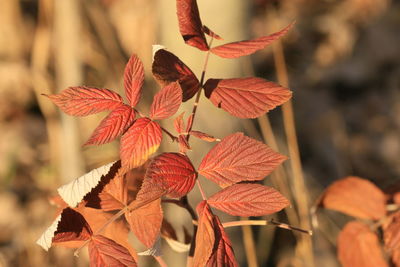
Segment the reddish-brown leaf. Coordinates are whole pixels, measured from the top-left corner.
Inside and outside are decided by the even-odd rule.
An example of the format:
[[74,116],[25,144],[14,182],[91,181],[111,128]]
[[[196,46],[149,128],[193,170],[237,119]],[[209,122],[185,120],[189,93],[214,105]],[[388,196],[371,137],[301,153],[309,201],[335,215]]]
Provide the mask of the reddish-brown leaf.
[[204,33],[215,39],[219,40],[223,40],[219,35],[215,33],[205,25],[203,25],[202,29]]
[[290,99],[292,94],[290,90],[272,82],[260,78],[252,77],[247,78],[221,79],[209,79],[204,86],[206,96],[216,107],[221,108],[228,112],[232,115],[241,118],[256,118],[284,103]]
[[175,114],[179,108],[182,101],[182,92],[180,88],[179,83],[175,82],[162,88],[154,97],[153,102],[150,109],[150,118],[156,120],[165,119]]
[[113,240],[101,235],[95,235],[92,239],[89,244],[89,250],[90,266],[97,267],[110,267],[108,266],[123,267],[128,266],[132,267],[136,267],[137,265],[134,259],[130,254],[128,250],[123,246],[117,243]]
[[179,25],[180,32],[186,44],[193,46],[203,51],[209,50],[202,27],[202,25],[196,0],[176,0],[177,8],[177,13]]
[[206,201],[203,201],[198,204],[197,208],[197,212],[199,216],[198,229],[196,235],[196,248],[194,253],[193,262],[193,266],[206,266],[208,260],[212,254],[215,242],[215,230],[217,227],[215,224],[214,216],[211,211]]
[[215,241],[213,250],[211,255],[207,263],[206,267],[238,267],[239,265],[235,258],[234,253],[231,242],[222,225],[218,217],[214,215],[214,223],[216,227],[214,228],[215,234]]
[[261,180],[275,169],[280,164],[286,159],[286,157],[274,151],[266,145],[254,139],[244,136],[243,133],[235,133],[224,138],[220,143],[213,147],[203,159],[197,171],[202,175],[218,184],[223,188],[242,181]]
[[157,123],[153,121],[148,118],[138,118],[133,124],[121,138],[120,153],[122,164],[123,167],[130,168],[134,168],[139,166],[143,164],[158,148],[161,142],[162,136],[162,132],[160,127]]
[[200,131],[195,131],[193,130],[189,132],[190,135],[194,135],[193,136],[205,141],[210,142],[215,142],[217,139],[214,137],[208,134],[204,133]]
[[158,199],[140,208],[126,212],[125,217],[129,224],[132,231],[135,235],[147,248],[151,248],[153,246],[159,235],[163,218],[163,213],[161,207],[161,199]]
[[211,52],[221,57],[226,58],[237,58],[243,56],[249,55],[259,50],[264,48],[268,45],[285,35],[293,25],[295,23],[291,23],[290,25],[281,30],[270,35],[261,37],[251,40],[247,40],[236,42],[234,42],[215,47],[211,49]]
[[377,220],[381,218],[386,214],[384,193],[370,181],[357,177],[346,177],[346,178],[336,181],[327,188],[321,200],[322,205],[326,208],[331,209],[345,213],[351,216],[367,219],[372,219]]
[[170,197],[177,198],[182,197],[189,193],[192,189],[195,183],[197,176],[197,174],[189,158],[186,156],[179,153],[162,153],[153,159],[150,164],[147,171],[146,175],[153,184],[165,190],[166,194]]
[[89,145],[99,145],[111,142],[116,138],[123,134],[132,124],[135,118],[135,111],[129,106],[125,105],[121,105],[112,111],[107,117],[103,119],[99,126],[95,129],[93,133],[84,146]]
[[208,199],[207,203],[213,207],[232,215],[245,217],[252,216],[259,216],[271,214],[279,211],[286,207],[290,204],[288,200],[277,191],[275,189],[258,184],[235,184],[220,191]]
[[98,113],[103,111],[112,110],[118,107],[123,104],[122,97],[116,93],[110,90],[83,86],[78,87],[70,87],[62,91],[58,94],[50,95],[44,95],[51,99],[53,103],[57,105],[61,110],[67,114],[75,116],[86,116],[92,114]]
[[199,82],[197,78],[188,66],[187,66],[176,56],[172,53],[164,49],[160,49],[155,52],[154,56],[154,60],[152,66],[152,72],[155,78],[159,84],[163,87],[173,82],[178,81],[180,85],[182,92],[182,99],[184,102],[192,98],[198,91],[200,87]]
[[369,227],[363,223],[355,221],[352,221],[347,224],[339,234],[337,243],[338,249],[338,256],[339,260],[344,267],[386,267],[388,266],[384,259],[377,235],[369,229]]
[[139,102],[141,95],[142,91],[142,87],[144,80],[144,71],[143,64],[137,56],[133,54],[129,60],[125,68],[124,75],[124,81],[125,93],[127,97],[129,103],[133,108]]
[[400,212],[397,212],[390,216],[392,217],[391,218],[390,223],[385,227],[384,228],[384,236],[385,246],[388,250],[392,250],[399,249],[400,241]]

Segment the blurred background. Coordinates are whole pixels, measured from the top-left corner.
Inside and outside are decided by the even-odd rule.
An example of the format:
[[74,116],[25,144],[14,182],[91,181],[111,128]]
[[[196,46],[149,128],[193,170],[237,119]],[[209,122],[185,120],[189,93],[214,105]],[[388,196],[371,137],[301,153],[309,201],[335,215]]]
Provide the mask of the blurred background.
[[[203,54],[196,49],[185,45],[178,31],[175,4],[172,0],[0,0],[0,242],[0,266],[87,266],[87,254],[75,259],[69,249],[53,248],[47,253],[34,243],[53,220],[56,208],[51,206],[49,198],[55,195],[58,187],[94,168],[118,158],[118,141],[99,147],[81,148],[83,144],[105,114],[76,118],[63,115],[43,94],[55,93],[69,86],[87,85],[112,89],[123,94],[122,72],[129,57],[134,52],[142,59],[147,72],[143,98],[138,108],[147,113],[153,94],[159,90],[151,75],[152,44],[162,44],[174,53],[199,75],[203,64]],[[371,180],[384,189],[392,188],[400,178],[400,0],[218,0],[198,0],[202,22],[225,39],[217,44],[270,34],[296,20],[295,26],[279,45],[267,48],[249,57],[233,60],[211,57],[207,77],[222,78],[255,76],[286,84],[282,67],[285,62],[289,86],[293,92],[293,106],[304,181],[289,162],[272,177],[266,179],[266,184],[276,186],[294,205],[275,217],[281,221],[308,228],[311,207],[325,187],[333,181],[347,175],[357,175]],[[337,266],[335,241],[337,233],[347,219],[343,214],[322,211],[318,213],[319,225],[312,239],[270,226],[227,230],[242,266],[282,266]],[[272,125],[277,147],[281,153],[289,155],[282,111],[278,108],[259,120],[239,120],[216,108],[202,97],[194,128],[221,138],[235,131],[243,131],[248,135],[271,144],[268,125]],[[189,214],[170,205],[165,207],[165,216],[178,230],[185,224],[191,231]],[[193,140],[190,155],[196,166],[212,145]],[[178,253],[165,246],[165,260],[172,266],[185,266],[186,253]],[[209,196],[218,189],[203,179]],[[154,260],[141,258],[142,266],[157,266]],[[194,206],[199,199],[198,191],[193,191],[189,199]],[[162,150],[177,150],[164,138]],[[182,105],[182,110],[191,110],[192,100]],[[172,131],[171,119],[163,125]],[[224,216],[223,221],[236,219]]]

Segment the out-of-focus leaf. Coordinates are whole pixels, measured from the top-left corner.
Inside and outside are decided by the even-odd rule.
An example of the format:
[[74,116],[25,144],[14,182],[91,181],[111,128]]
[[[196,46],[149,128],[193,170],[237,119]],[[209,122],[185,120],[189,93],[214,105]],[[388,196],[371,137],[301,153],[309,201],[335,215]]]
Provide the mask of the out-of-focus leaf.
[[245,217],[254,216],[259,216],[271,214],[279,211],[289,205],[289,201],[277,191],[273,188],[257,184],[236,184],[219,191],[208,199],[207,203],[213,207],[235,216],[241,216]]
[[368,180],[357,177],[351,177],[350,176],[337,181],[330,185],[325,191],[321,200],[322,206],[326,208],[331,209],[345,213],[351,216],[367,219],[372,219],[377,220],[385,216],[386,212],[385,202],[386,203],[384,194],[381,190]]
[[280,164],[286,159],[286,157],[274,151],[266,145],[254,139],[244,136],[243,133],[235,133],[226,137],[219,143],[211,149],[203,159],[197,171],[202,175],[218,184],[222,187],[225,187],[242,181],[261,180],[275,169]]
[[292,94],[290,90],[272,82],[260,78],[252,77],[247,78],[219,79],[208,79],[204,86],[206,96],[216,107],[221,108],[228,112],[232,115],[241,118],[255,118],[260,116],[291,99]]
[[386,248],[390,250],[399,249],[400,247],[400,212],[397,212],[390,216],[390,223],[386,226],[388,227],[384,227],[384,239]]

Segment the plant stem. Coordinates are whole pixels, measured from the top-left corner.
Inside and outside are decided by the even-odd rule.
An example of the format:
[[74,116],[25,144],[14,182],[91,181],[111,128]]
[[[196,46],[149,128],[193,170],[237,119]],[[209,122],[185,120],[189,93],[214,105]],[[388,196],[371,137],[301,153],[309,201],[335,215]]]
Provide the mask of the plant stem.
[[173,142],[177,141],[178,139],[178,137],[177,137],[164,128],[165,127],[160,126],[162,131],[163,131],[170,137]]
[[240,221],[233,221],[225,223],[222,224],[224,228],[231,227],[247,225],[263,225],[261,226],[268,225],[273,225],[278,227],[281,228],[289,230],[296,231],[310,235],[314,234],[311,230],[307,230],[292,226],[288,224],[283,223],[272,220],[266,221],[268,220],[242,220]]
[[196,182],[200,192],[202,196],[203,200],[207,200],[207,198],[201,185],[200,181],[197,179],[197,182]]
[[163,260],[161,256],[157,256],[155,257],[154,257],[160,265],[162,267],[168,267],[168,266],[164,260]]

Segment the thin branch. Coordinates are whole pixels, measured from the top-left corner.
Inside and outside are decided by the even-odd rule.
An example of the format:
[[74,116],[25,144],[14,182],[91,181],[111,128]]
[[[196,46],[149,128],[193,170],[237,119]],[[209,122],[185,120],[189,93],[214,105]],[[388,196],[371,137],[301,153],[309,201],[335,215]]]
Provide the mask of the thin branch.
[[163,260],[161,256],[157,256],[153,257],[155,258],[161,267],[168,267],[168,266],[164,260]]
[[178,137],[169,132],[168,130],[161,126],[160,126],[162,130],[163,131],[171,138],[172,142],[174,142],[178,140]]
[[207,198],[202,187],[200,182],[198,178],[196,183],[202,196],[203,200],[207,200]]
[[247,225],[262,225],[260,226],[268,225],[272,225],[276,226],[280,228],[289,230],[296,231],[310,235],[314,234],[313,233],[312,230],[307,230],[292,226],[288,224],[283,223],[272,220],[266,221],[268,220],[244,220],[240,221],[236,221],[228,222],[222,224],[224,228],[231,227]]

